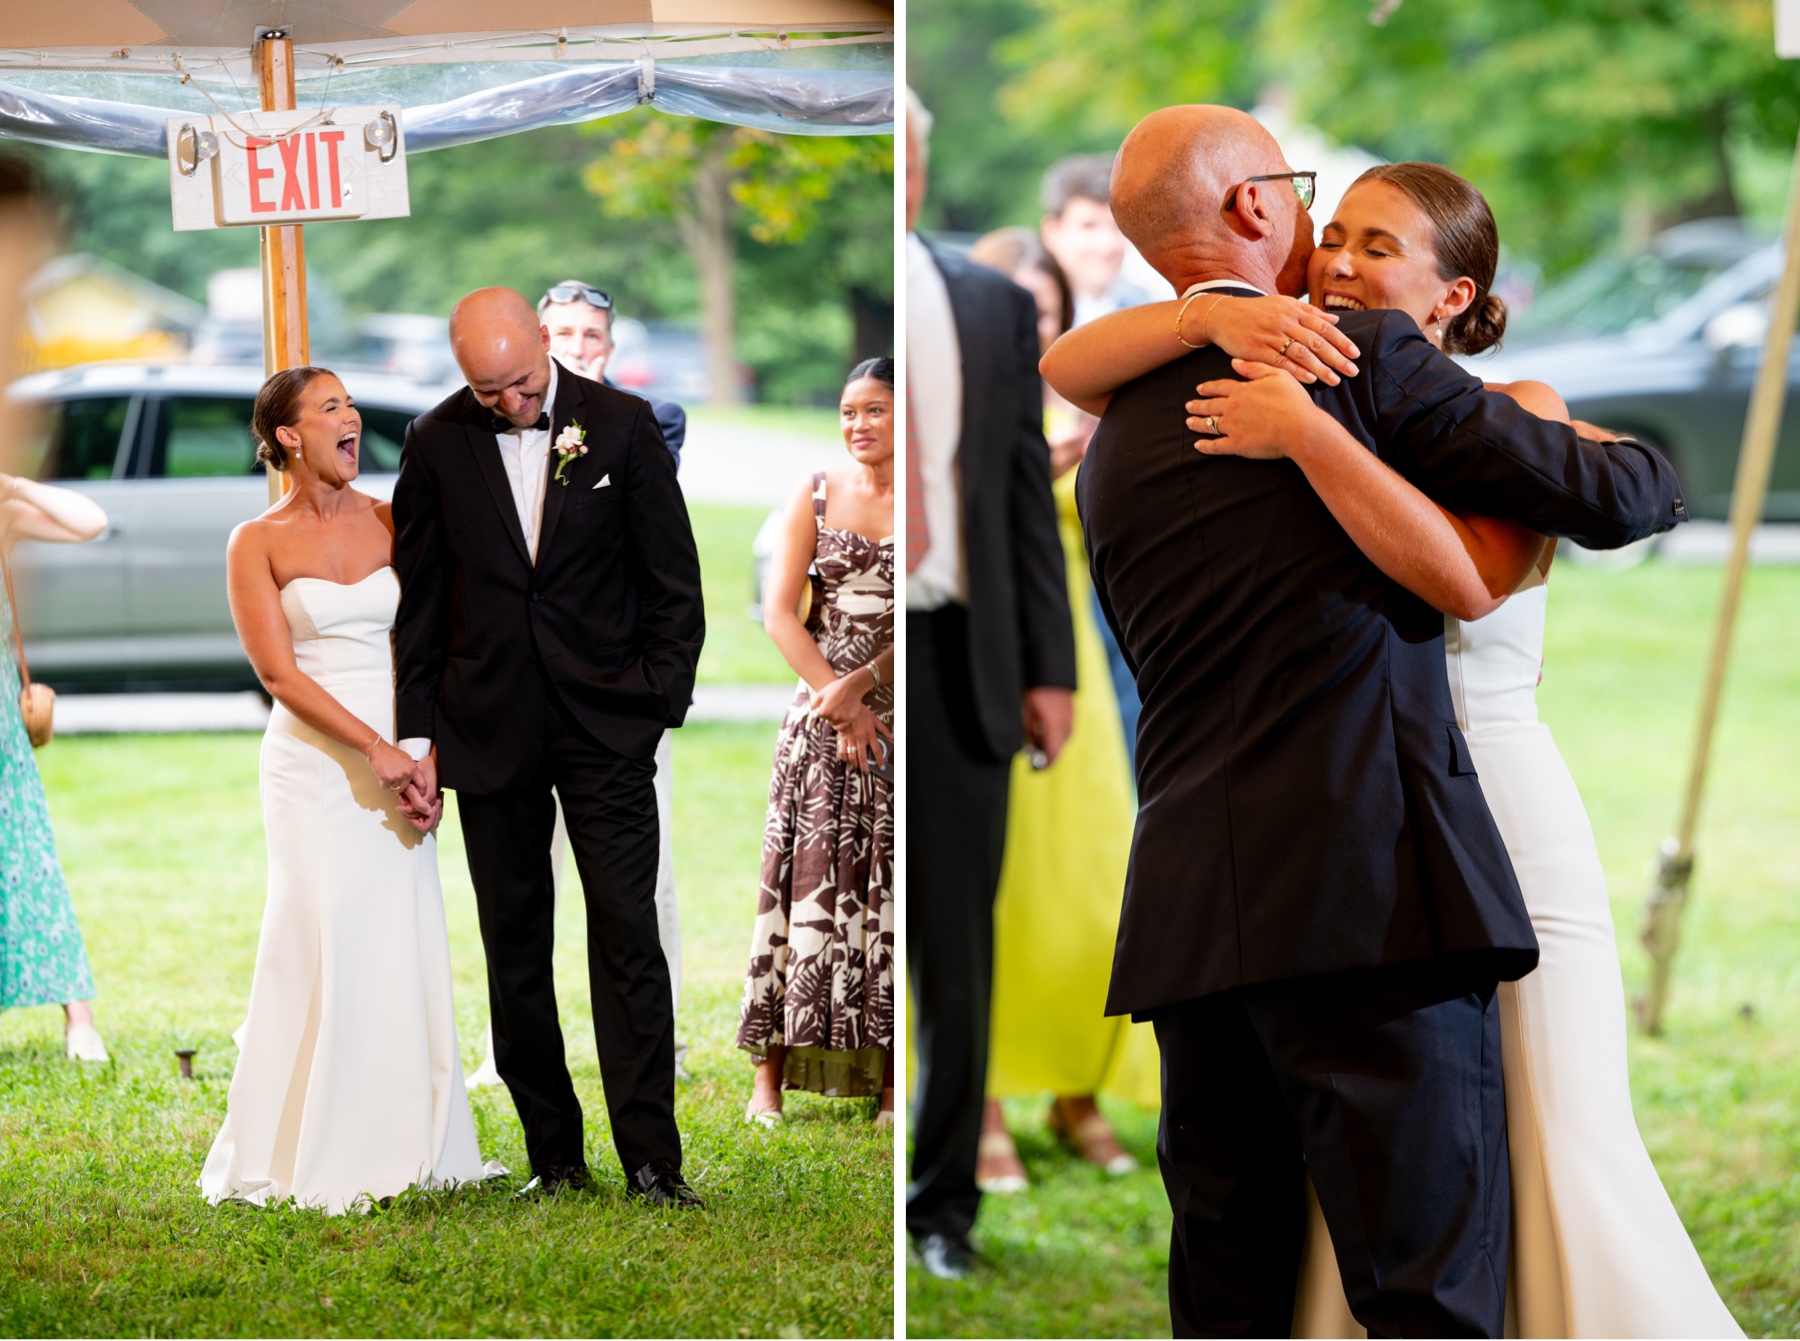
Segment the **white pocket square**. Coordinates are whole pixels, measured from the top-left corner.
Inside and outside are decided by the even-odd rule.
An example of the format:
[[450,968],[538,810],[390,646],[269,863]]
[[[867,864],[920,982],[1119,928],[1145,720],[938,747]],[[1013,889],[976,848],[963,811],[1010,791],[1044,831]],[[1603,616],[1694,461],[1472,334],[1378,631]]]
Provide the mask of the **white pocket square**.
[[597,489],[610,486],[610,474],[605,474],[592,488]]

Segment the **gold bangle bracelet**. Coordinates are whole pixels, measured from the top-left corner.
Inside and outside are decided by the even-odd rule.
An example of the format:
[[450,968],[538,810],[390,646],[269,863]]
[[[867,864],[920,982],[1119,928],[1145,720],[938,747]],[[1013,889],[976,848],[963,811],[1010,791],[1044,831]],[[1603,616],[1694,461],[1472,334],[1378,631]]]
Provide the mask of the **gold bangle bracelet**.
[[1219,302],[1229,295],[1221,294],[1208,308],[1203,319],[1202,344],[1210,344],[1210,318]]
[[1174,332],[1176,340],[1190,350],[1196,350],[1204,346],[1188,342],[1181,334],[1181,328],[1185,313],[1190,305],[1207,291],[1202,290],[1191,294],[1184,299],[1178,311],[1174,324]]

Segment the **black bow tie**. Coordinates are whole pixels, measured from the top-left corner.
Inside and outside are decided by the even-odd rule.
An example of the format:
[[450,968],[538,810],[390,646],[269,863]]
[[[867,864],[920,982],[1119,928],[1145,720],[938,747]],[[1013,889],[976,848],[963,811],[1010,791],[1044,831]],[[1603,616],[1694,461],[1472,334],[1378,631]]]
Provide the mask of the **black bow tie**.
[[499,414],[492,415],[492,431],[498,434],[514,434],[532,430],[541,431],[548,431],[550,427],[550,417],[546,411],[541,413],[535,422],[522,428]]

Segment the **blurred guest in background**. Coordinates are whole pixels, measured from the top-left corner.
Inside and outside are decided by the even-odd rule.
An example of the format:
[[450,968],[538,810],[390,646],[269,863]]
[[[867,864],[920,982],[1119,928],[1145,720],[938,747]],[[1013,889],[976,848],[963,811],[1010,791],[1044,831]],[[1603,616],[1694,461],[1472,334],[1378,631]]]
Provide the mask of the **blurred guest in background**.
[[[894,363],[884,357],[861,362],[849,375],[841,399],[842,432],[854,465],[818,474],[796,494],[773,553],[763,608],[766,630],[802,681],[777,740],[765,831],[759,900],[736,1044],[758,1059],[746,1119],[770,1127],[782,1121],[784,1086],[835,1096],[882,1095],[876,1121],[891,1126],[893,1113],[894,931],[893,859]],[[798,610],[803,599],[816,604],[803,620]]]
[[1057,161],[1045,172],[1041,186],[1041,202],[1044,213],[1040,226],[1043,243],[1067,276],[1074,297],[1073,325],[1080,325],[1101,315],[1151,300],[1152,295],[1120,275],[1129,244],[1115,223],[1108,201],[1112,155],[1076,155]]
[[[1157,1055],[1151,1027],[1104,1016],[1105,999],[1135,812],[1126,751],[1097,622],[1074,498],[1075,470],[1095,422],[1045,387],[1046,422],[1050,425],[1052,474],[1074,628],[1078,690],[1074,699],[1074,731],[1056,768],[1037,772],[1021,757],[1013,761],[1004,862],[996,904],[991,1050],[977,1172],[981,1190],[1002,1194],[1024,1190],[1028,1176],[1005,1125],[1000,1097],[1054,1094],[1048,1120],[1054,1134],[1084,1159],[1115,1175],[1138,1167],[1094,1102],[1101,1087],[1154,1109],[1159,1103]],[[986,235],[969,251],[970,259],[1000,271],[1033,294],[1039,313],[1039,340],[1045,350],[1069,326],[1073,300],[1060,268],[1029,229],[1007,228]],[[1073,416],[1086,421],[1073,435],[1078,445],[1059,453],[1056,426]]]
[[[614,307],[610,293],[581,281],[571,279],[552,286],[537,302],[537,312],[550,354],[567,368],[610,387],[603,371],[615,348],[612,326]],[[676,1007],[679,1003],[681,976],[680,932],[673,855],[672,820],[672,737],[666,729],[656,750],[655,794],[657,799],[660,841],[656,901],[660,940],[667,960]],[[649,403],[678,469],[686,430],[685,410],[674,402],[648,395],[640,397]],[[569,845],[565,821],[559,799],[551,852],[556,904],[559,908]],[[491,1023],[485,1034],[482,1064],[466,1078],[470,1088],[497,1087],[503,1084],[495,1062]],[[677,1038],[676,1061],[678,1078],[685,1079],[686,1045]]]
[[945,1279],[964,1276],[973,1261],[969,1237],[981,1199],[975,1176],[987,1071],[994,901],[1000,874],[1011,758],[1026,743],[1043,767],[1055,761],[1070,733],[1076,665],[1043,423],[1037,308],[1030,294],[1003,276],[930,245],[913,230],[925,195],[929,115],[909,90],[906,269],[909,380],[907,391],[907,671],[912,788],[909,793],[909,966],[919,1062],[907,1226],[928,1272]]
[[[1116,224],[1108,201],[1112,156],[1080,155],[1061,159],[1046,171],[1040,189],[1044,215],[1040,227],[1044,246],[1066,274],[1073,294],[1072,319],[1062,327],[1067,330],[1114,311],[1151,301],[1153,295],[1120,276],[1128,242]],[[1135,681],[1091,591],[1088,614],[1100,640],[1112,686],[1129,765],[1133,761],[1141,706]],[[1051,424],[1052,457],[1065,457],[1077,444],[1083,453],[1099,420],[1067,406],[1066,417]],[[1052,392],[1055,404],[1068,405]]]
[[[106,1062],[109,1057],[93,1022],[91,1003],[95,990],[80,929],[56,852],[45,793],[21,712],[20,667],[14,664],[14,649],[20,647],[9,579],[0,591],[0,641],[8,650],[0,656],[0,1008],[60,1003],[65,1015],[66,1056],[83,1061]],[[92,540],[107,527],[107,515],[91,499],[72,491],[0,473],[0,561],[6,560],[19,540],[76,543]]]

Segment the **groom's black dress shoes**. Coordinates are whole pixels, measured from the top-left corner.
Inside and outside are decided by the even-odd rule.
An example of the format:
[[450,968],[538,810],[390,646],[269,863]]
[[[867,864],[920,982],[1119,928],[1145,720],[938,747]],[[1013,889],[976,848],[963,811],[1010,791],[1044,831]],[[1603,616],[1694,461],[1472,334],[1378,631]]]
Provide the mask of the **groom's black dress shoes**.
[[652,1205],[660,1207],[672,1206],[678,1209],[702,1209],[705,1203],[683,1179],[679,1169],[671,1160],[657,1160],[645,1165],[627,1179],[627,1195],[644,1198]]
[[578,1192],[594,1189],[595,1182],[587,1165],[565,1165],[551,1164],[543,1166],[517,1195],[522,1199],[533,1200],[555,1196],[568,1192]]
[[946,1280],[960,1280],[967,1276],[973,1268],[975,1260],[974,1250],[966,1237],[943,1233],[929,1233],[916,1241],[916,1247],[925,1270],[934,1277]]

